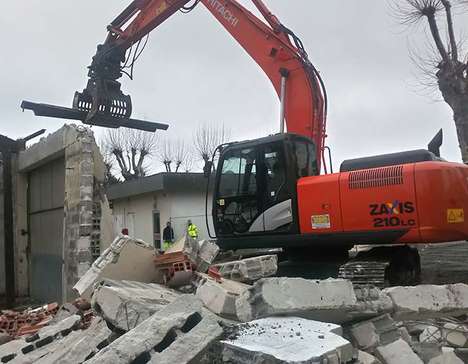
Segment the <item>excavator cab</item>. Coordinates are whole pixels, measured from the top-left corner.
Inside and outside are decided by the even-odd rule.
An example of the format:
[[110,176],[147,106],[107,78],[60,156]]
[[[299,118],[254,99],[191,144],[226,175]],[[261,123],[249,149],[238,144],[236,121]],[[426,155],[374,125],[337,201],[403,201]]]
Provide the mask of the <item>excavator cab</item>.
[[234,238],[251,236],[269,238],[273,235],[294,234],[299,233],[297,202],[297,180],[302,177],[319,175],[317,163],[315,144],[308,138],[293,134],[280,134],[261,139],[231,144],[224,148],[221,154],[217,171],[213,203],[213,213],[216,235],[221,245],[224,239],[232,240]]

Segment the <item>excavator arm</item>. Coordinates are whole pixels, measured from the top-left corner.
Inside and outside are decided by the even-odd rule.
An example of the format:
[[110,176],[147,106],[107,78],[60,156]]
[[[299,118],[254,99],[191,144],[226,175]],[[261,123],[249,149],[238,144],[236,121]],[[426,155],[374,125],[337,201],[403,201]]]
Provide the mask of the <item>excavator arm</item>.
[[74,108],[88,113],[87,120],[91,121],[98,112],[126,118],[130,117],[132,109],[130,96],[123,94],[118,80],[124,73],[132,77],[133,66],[147,43],[145,37],[154,29],[179,10],[188,11],[194,8],[198,3],[202,3],[207,9],[248,53],[268,76],[281,100],[281,122],[286,121],[288,132],[307,136],[315,142],[317,149],[317,158],[319,169],[323,161],[324,142],[326,135],[326,92],[318,72],[310,61],[300,40],[293,32],[281,24],[277,17],[272,14],[261,0],[251,0],[267,22],[262,21],[235,0],[196,0],[194,4],[188,7],[189,0],[134,0],[108,27],[109,32],[105,43],[100,45],[89,69],[89,80],[86,89],[81,93],[75,93]]

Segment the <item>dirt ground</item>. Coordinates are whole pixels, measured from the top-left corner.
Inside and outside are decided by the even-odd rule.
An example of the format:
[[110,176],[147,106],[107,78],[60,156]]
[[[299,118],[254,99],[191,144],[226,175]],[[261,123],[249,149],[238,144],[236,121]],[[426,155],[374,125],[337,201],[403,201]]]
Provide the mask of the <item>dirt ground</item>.
[[459,242],[457,243],[448,243],[421,247],[420,250],[422,269],[422,283],[427,284],[468,283],[468,242]]

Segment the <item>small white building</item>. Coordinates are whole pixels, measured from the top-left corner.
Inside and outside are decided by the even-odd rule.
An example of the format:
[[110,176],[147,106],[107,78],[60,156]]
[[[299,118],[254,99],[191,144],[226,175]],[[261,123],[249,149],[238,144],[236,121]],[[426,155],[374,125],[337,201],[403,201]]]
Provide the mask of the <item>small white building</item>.
[[[206,223],[205,205],[207,185],[207,180],[202,173],[161,173],[110,186],[107,190],[107,195],[112,207],[116,232],[120,232],[124,229],[128,229],[129,235],[149,243],[154,243],[156,247],[161,247],[162,233],[166,223],[170,221],[174,230],[176,240],[184,236],[187,231],[187,221],[190,220],[198,226],[200,239],[208,239],[209,235]],[[211,214],[211,194],[209,194],[208,205],[208,218],[211,234],[214,235]]]

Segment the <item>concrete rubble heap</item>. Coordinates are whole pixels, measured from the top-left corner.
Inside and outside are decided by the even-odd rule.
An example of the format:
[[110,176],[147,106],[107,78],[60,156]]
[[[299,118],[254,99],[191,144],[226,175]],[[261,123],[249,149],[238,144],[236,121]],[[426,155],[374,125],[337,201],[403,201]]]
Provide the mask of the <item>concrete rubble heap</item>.
[[[73,303],[58,307],[31,333],[10,329],[8,333],[0,332],[0,363],[20,363],[178,363],[182,364],[261,363],[376,364],[461,363],[468,362],[468,286],[463,284],[436,286],[395,287],[383,290],[373,287],[359,287],[344,279],[313,280],[298,278],[274,277],[277,269],[277,256],[269,255],[215,264],[219,249],[213,242],[184,238],[163,254],[154,251],[145,243],[120,235],[75,286],[82,297]],[[140,264],[129,258],[133,256],[151,261]],[[188,262],[189,269],[176,270],[182,263]],[[20,315],[8,310],[8,317]],[[187,295],[187,282],[193,288]]]

